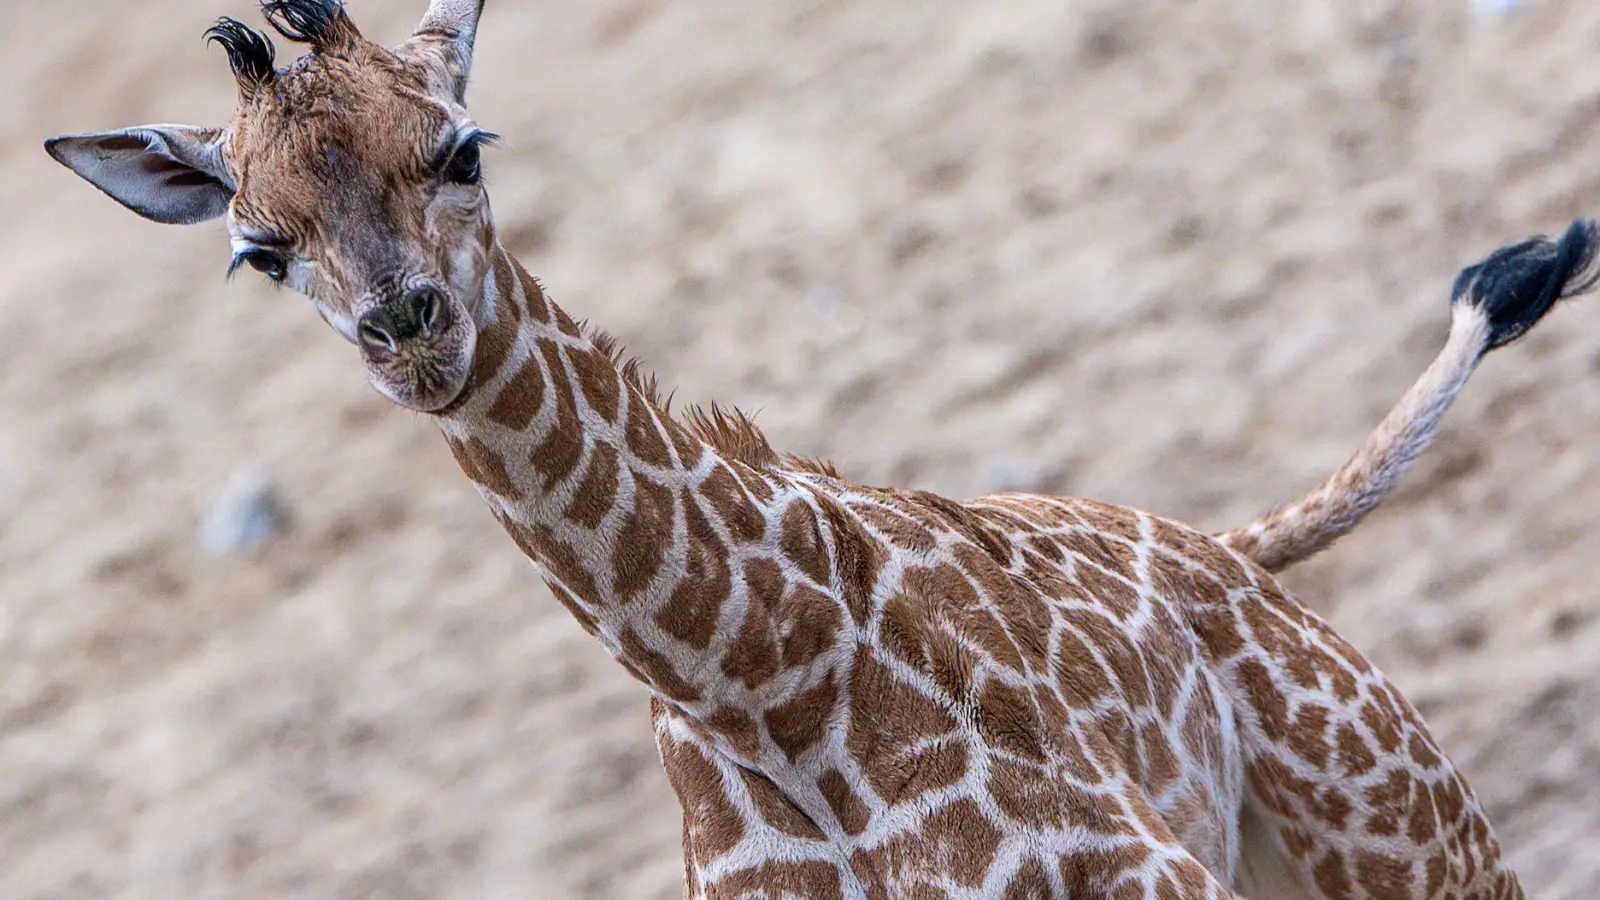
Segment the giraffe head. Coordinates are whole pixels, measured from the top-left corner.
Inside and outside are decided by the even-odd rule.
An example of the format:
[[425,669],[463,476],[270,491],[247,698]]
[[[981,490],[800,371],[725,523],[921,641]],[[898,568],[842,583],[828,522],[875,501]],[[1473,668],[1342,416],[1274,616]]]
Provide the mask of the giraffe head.
[[364,39],[338,0],[262,0],[266,20],[284,38],[309,45],[312,51],[289,66],[276,68],[274,47],[266,35],[224,17],[205,36],[225,49],[239,89],[236,116],[223,127],[154,125],[54,138],[45,144],[50,155],[135,212],[160,223],[191,224],[225,216],[233,250],[229,273],[246,266],[309,297],[323,318],[360,350],[369,383],[402,407],[438,412],[466,393],[481,319],[493,312],[479,308],[494,239],[488,202],[480,181],[480,148],[493,137],[476,126],[465,109],[465,94],[482,0],[434,0],[414,34],[395,48],[383,48]]

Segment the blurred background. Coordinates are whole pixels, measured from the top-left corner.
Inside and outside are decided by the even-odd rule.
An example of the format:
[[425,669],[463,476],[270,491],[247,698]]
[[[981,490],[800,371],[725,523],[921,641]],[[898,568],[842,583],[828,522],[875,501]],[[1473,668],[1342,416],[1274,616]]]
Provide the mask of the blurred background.
[[[471,100],[480,123],[506,136],[486,165],[503,238],[569,310],[611,329],[686,400],[717,400],[754,410],[778,447],[830,458],[855,478],[964,496],[1007,487],[1089,495],[1224,529],[1306,490],[1344,459],[1443,342],[1450,278],[1495,247],[1600,210],[1600,5],[1576,0],[1296,3],[1267,0],[953,2],[600,0],[583,4],[489,2]],[[425,418],[392,408],[365,385],[356,356],[295,296],[246,273],[229,286],[224,227],[167,228],[138,220],[45,157],[45,136],[148,122],[223,123],[234,99],[224,56],[199,38],[216,14],[260,21],[246,0],[8,5],[0,154],[0,896],[7,898],[664,898],[680,896],[679,814],[655,758],[643,692],[563,612],[491,518]],[[1490,357],[1394,503],[1287,582],[1393,675],[1473,780],[1533,896],[1586,897],[1600,880],[1600,300],[1563,307],[1525,341]],[[425,4],[350,1],[367,36],[390,44],[406,36]]]

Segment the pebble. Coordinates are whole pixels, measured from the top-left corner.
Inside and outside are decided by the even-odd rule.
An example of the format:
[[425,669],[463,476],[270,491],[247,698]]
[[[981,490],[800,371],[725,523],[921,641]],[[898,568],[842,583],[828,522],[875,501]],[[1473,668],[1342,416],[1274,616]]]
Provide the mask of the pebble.
[[234,555],[259,548],[286,530],[288,522],[288,508],[279,489],[264,470],[248,469],[236,474],[213,503],[205,516],[198,533],[198,543],[205,552],[218,556]]

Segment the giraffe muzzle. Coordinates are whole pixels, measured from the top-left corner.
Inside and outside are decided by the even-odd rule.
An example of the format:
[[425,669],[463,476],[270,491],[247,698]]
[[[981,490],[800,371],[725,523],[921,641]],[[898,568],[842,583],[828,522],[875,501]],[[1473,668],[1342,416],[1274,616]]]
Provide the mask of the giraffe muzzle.
[[434,337],[450,328],[452,318],[448,302],[442,291],[432,286],[422,286],[408,291],[398,298],[373,309],[361,316],[358,325],[358,334],[364,348],[378,358],[393,357],[414,341]]
[[459,309],[447,291],[430,282],[409,288],[364,312],[357,320],[357,339],[372,385],[396,403],[418,411],[433,412],[452,403],[464,392],[475,346],[475,330],[469,314]]

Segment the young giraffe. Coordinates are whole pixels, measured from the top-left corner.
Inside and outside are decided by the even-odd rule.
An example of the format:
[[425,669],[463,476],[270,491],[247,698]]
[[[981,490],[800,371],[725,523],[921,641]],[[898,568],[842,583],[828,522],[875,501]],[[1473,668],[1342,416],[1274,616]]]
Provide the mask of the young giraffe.
[[662,762],[683,806],[687,894],[705,898],[1221,897],[1408,898],[1522,896],[1473,794],[1404,699],[1364,658],[1269,576],[1347,531],[1391,489],[1485,351],[1518,337],[1558,300],[1593,283],[1598,232],[1590,223],[1502,250],[1458,278],[1446,350],[1351,462],[1304,501],[1215,540],[1168,519],[1084,500],[1009,493],[960,503],[927,493],[849,484],[828,466],[777,454],[743,416],[712,411],[678,422],[603,336],[585,334],[499,244],[479,177],[479,149],[488,139],[463,104],[481,0],[434,0],[414,36],[390,51],[366,41],[334,0],[271,0],[262,5],[275,30],[313,52],[281,70],[266,37],[226,18],[208,34],[226,48],[240,89],[237,116],[225,129],[155,126],[52,139],[49,153],[119,201],[156,222],[191,223],[226,215],[235,258],[308,295],[327,322],[359,348],[371,384],[398,404],[435,416],[460,466],[578,622],[649,688]]

